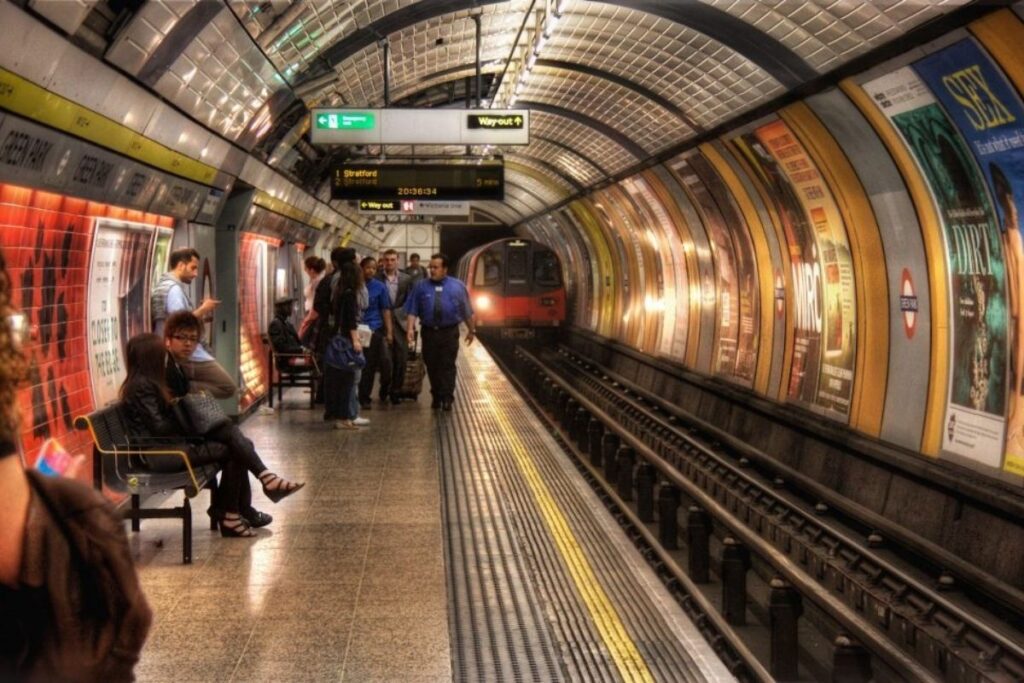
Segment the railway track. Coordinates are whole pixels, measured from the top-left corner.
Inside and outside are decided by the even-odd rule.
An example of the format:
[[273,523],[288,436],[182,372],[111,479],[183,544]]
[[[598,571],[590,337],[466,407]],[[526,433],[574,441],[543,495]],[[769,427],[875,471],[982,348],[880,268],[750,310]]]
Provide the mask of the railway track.
[[[692,573],[707,574],[709,543],[690,529],[706,520],[722,541],[723,561],[723,604],[745,590],[744,571],[736,572],[736,558],[750,552],[771,576],[771,620],[776,622],[776,610],[788,599],[790,606],[805,601],[833,621],[838,651],[857,652],[860,646],[891,679],[1006,683],[1024,680],[1024,650],[1019,630],[1020,614],[1012,600],[1006,601],[998,618],[963,597],[973,591],[986,595],[999,594],[971,574],[972,585],[964,585],[963,573],[944,573],[942,553],[924,553],[919,544],[900,544],[893,534],[878,533],[884,523],[826,496],[795,473],[781,472],[713,425],[697,421],[589,361],[563,349],[538,355],[517,347],[512,362],[523,385],[560,429],[593,479],[604,485],[606,500],[624,516],[635,540],[644,545],[662,575],[678,582]],[[672,562],[680,496],[691,502],[687,528],[689,565],[686,572]],[[782,678],[795,674],[774,640],[789,640],[772,625],[771,675]],[[735,604],[725,611],[725,621],[737,621]],[[657,520],[657,539],[645,527]]]

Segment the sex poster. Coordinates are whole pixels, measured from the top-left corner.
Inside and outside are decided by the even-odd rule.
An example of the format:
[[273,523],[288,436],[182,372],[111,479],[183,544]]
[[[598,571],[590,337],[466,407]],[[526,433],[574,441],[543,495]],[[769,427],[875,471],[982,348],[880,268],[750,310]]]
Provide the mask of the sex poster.
[[783,121],[773,121],[744,137],[748,148],[756,151],[764,174],[771,178],[770,192],[777,196],[776,207],[782,220],[790,256],[796,315],[793,359],[787,398],[822,408],[833,416],[847,418],[850,410],[856,358],[856,294],[851,252],[845,227],[832,194],[815,164],[797,138]]
[[88,289],[88,350],[94,405],[101,407],[117,400],[120,386],[126,375],[123,348],[128,339],[147,330],[145,313],[149,291],[147,274],[155,236],[154,227],[149,225],[97,217],[92,249]]
[[[950,367],[946,417],[942,434],[944,450],[995,468],[1001,466],[1006,400],[1007,303],[1004,291],[1005,270],[1000,235],[982,178],[969,150],[925,82],[909,67],[905,67],[865,84],[863,88],[899,131],[927,180],[941,220],[949,275],[950,309]],[[933,74],[937,66],[928,65],[923,69]]]
[[1019,218],[1024,212],[1024,107],[1019,96],[987,54],[973,40],[965,39],[914,64],[913,68],[928,85],[967,142],[986,182],[993,201],[1006,270],[1009,308],[1008,329],[1008,398],[1004,470],[1024,476],[1024,318],[1022,314],[1021,287],[1024,280],[1024,245]]

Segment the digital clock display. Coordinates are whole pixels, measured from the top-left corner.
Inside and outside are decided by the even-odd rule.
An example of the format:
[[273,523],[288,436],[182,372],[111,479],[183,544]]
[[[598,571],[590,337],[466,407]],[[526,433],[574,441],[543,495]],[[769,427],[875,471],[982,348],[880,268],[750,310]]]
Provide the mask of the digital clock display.
[[504,166],[500,164],[359,164],[347,163],[334,167],[332,175],[332,198],[344,200],[389,200],[412,199],[437,200],[504,200]]

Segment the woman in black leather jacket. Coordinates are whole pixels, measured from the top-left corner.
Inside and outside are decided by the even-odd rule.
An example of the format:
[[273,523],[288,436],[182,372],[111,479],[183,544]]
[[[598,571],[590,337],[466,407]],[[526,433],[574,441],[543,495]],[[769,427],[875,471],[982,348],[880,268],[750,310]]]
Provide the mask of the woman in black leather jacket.
[[[144,444],[147,438],[182,439],[175,447],[186,451],[193,466],[217,462],[223,463],[222,479],[212,508],[219,512],[221,534],[226,537],[252,537],[252,526],[263,526],[270,521],[270,516],[252,510],[247,473],[252,472],[262,482],[265,495],[275,503],[305,486],[290,482],[270,471],[263,463],[252,444],[233,423],[206,434],[204,444],[189,443],[187,438],[197,436],[188,434],[177,418],[171,403],[178,399],[168,386],[167,379],[168,365],[172,363],[162,338],[154,334],[141,334],[129,340],[126,349],[127,376],[121,388],[122,411],[128,436]],[[159,471],[176,471],[183,468],[183,464],[168,456],[154,456],[146,459],[146,466]],[[153,448],[168,449],[165,442]]]

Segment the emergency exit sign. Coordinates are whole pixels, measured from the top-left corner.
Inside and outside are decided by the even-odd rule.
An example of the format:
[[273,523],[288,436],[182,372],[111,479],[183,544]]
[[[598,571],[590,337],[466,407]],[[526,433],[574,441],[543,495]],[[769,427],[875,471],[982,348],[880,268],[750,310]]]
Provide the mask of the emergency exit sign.
[[369,130],[374,128],[376,124],[376,116],[374,112],[344,111],[346,112],[319,112],[315,118],[315,128],[322,130]]

